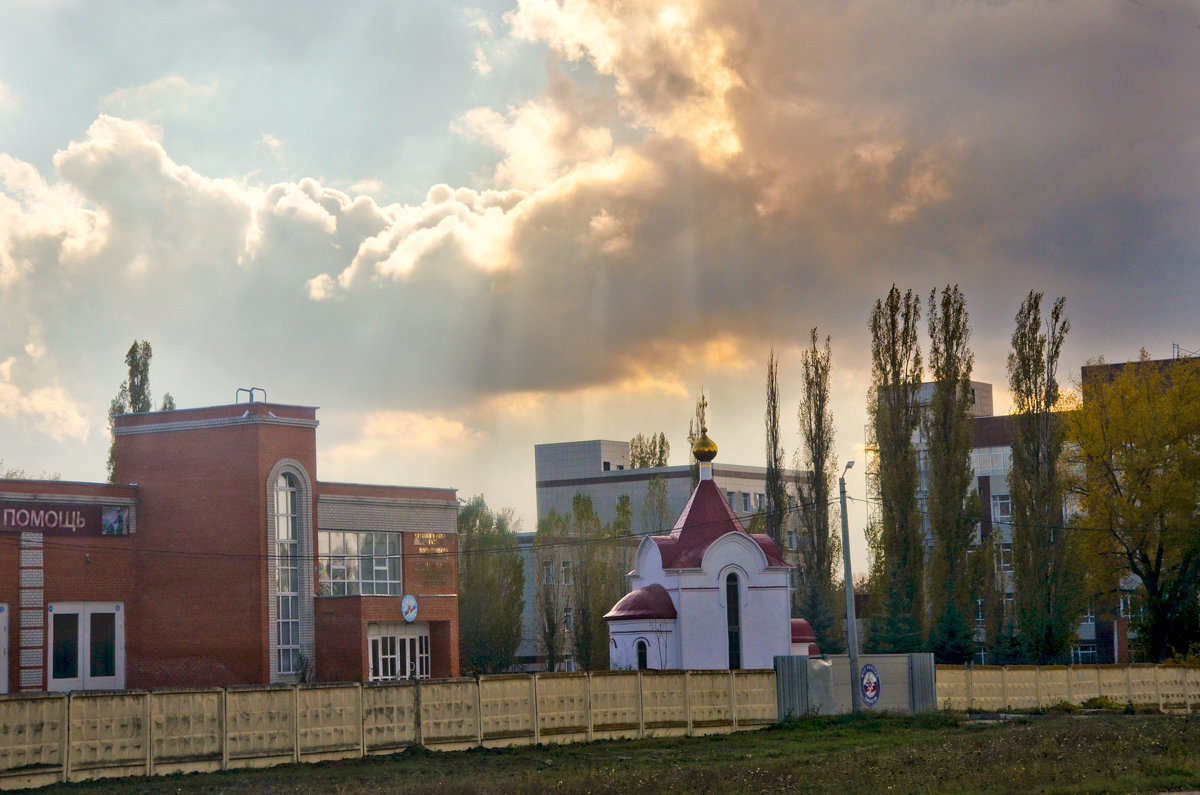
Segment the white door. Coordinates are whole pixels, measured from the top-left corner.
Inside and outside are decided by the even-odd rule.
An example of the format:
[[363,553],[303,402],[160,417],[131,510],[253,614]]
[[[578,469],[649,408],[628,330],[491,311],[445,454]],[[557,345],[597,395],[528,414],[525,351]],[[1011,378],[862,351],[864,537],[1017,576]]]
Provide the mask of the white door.
[[0,603],[0,695],[8,694],[8,683],[10,658],[9,653],[9,612],[7,603]]
[[124,688],[125,674],[124,612],[122,603],[52,603],[48,608],[47,689],[51,691],[92,690],[118,690]]

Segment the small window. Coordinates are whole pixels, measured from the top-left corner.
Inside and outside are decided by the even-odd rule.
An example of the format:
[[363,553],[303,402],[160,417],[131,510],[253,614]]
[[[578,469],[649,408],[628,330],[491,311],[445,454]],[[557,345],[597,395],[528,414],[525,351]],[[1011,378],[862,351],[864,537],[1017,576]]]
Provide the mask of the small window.
[[565,606],[563,609],[563,620],[564,628],[568,631],[572,631],[574,628],[574,613],[573,608],[569,606]]
[[743,511],[747,513],[751,512],[751,497],[750,493],[742,493],[742,497]]
[[636,645],[637,657],[637,670],[648,670],[648,648],[645,640],[638,640]]
[[571,585],[572,581],[571,577],[572,565],[571,561],[567,560],[563,560],[561,563],[562,575],[562,585]]
[[603,471],[610,471],[611,469],[611,462],[607,461],[603,461],[602,467]]
[[789,531],[787,535],[787,545],[789,550],[796,550],[798,545],[797,542],[797,535],[795,531]]
[[729,669],[736,670],[741,668],[740,624],[740,589],[737,575],[731,572],[726,579],[727,627]]
[[543,580],[545,585],[553,586],[555,583],[555,576],[553,563],[547,560],[543,565]]
[[733,509],[735,508],[735,498],[736,494],[732,491],[726,491],[726,498],[730,508]]

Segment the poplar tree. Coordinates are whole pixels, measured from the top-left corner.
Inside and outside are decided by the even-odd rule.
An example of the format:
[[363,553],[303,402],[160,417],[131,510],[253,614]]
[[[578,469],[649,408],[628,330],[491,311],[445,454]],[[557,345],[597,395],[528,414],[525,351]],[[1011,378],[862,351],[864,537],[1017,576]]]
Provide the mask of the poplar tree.
[[483,495],[477,495],[460,508],[458,516],[459,551],[459,641],[462,666],[465,671],[482,674],[500,673],[509,670],[514,664],[516,652],[521,640],[521,625],[524,606],[524,571],[516,534],[516,525],[511,508],[495,513],[487,505]]
[[700,437],[706,427],[706,417],[707,401],[702,391],[697,401],[693,418],[689,420],[689,430],[687,435],[689,456],[691,465],[691,489],[695,489],[699,481],[699,464],[692,453],[696,442]]
[[819,346],[818,330],[814,327],[810,333],[810,344],[802,353],[803,394],[797,411],[803,452],[799,468],[808,472],[799,476],[796,485],[798,500],[798,530],[797,583],[795,606],[797,615],[808,620],[823,650],[837,654],[843,647],[842,633],[835,631],[833,606],[837,602],[832,578],[840,549],[840,539],[837,533],[831,532],[830,507],[837,462],[834,446],[834,432],[830,388],[831,356],[830,336],[826,335],[823,346]]
[[1013,465],[1009,477],[1012,512],[1013,601],[1017,633],[1028,656],[1039,664],[1061,660],[1068,654],[1085,607],[1081,561],[1063,517],[1063,487],[1058,470],[1065,439],[1064,422],[1054,414],[1060,398],[1057,370],[1061,349],[1071,325],[1064,312],[1065,298],[1058,298],[1044,324],[1041,311],[1042,293],[1030,291],[1017,313],[1008,362],[1009,384],[1014,404],[1013,425]]
[[662,431],[657,434],[651,434],[647,437],[639,433],[630,440],[629,447],[629,464],[631,469],[653,468],[667,466],[670,452],[670,445]]
[[868,408],[878,456],[880,523],[878,528],[879,602],[870,637],[877,652],[917,652],[922,644],[925,613],[924,574],[924,541],[917,499],[918,470],[913,435],[919,425],[920,413],[917,397],[922,375],[922,363],[918,341],[921,301],[910,289],[902,295],[894,284],[885,299],[876,301],[869,323],[872,341],[872,379]]
[[772,348],[769,354],[767,370],[767,387],[765,421],[766,429],[765,518],[765,532],[782,550],[784,546],[784,529],[787,524],[787,493],[784,481],[782,461],[784,453],[779,439],[779,411],[777,377],[777,361]]
[[927,515],[933,544],[930,571],[930,647],[939,662],[961,665],[972,658],[974,642],[974,593],[968,572],[968,553],[975,534],[975,525],[978,518],[978,499],[971,487],[975,475],[971,460],[973,429],[970,416],[971,378],[974,356],[969,346],[970,330],[964,296],[957,286],[945,286],[939,301],[936,289],[929,294],[929,363],[933,380],[933,394],[922,421],[927,440],[928,484]]
[[546,516],[539,519],[532,550],[535,585],[535,632],[538,651],[543,655],[547,671],[555,671],[563,660],[564,652],[569,641],[565,624],[564,608],[568,606],[566,587],[558,573],[560,569],[568,534],[569,519],[552,508]]

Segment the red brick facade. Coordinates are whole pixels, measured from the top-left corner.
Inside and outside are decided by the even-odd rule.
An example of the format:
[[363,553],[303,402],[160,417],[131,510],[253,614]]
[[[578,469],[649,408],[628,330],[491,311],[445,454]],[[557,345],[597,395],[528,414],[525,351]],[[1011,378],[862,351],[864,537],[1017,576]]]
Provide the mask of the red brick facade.
[[[122,610],[124,687],[132,688],[232,685],[296,680],[296,675],[279,674],[272,646],[280,631],[275,620],[274,485],[282,469],[296,474],[302,501],[298,515],[301,653],[312,662],[311,677],[318,681],[363,680],[369,677],[367,635],[371,623],[403,623],[399,596],[320,596],[319,531],[398,532],[402,540],[403,592],[416,596],[419,607],[416,629],[428,632],[432,676],[458,675],[456,494],[450,489],[324,484],[317,481],[316,412],[313,408],[260,403],[238,405],[122,416],[115,422],[115,481],[123,486],[37,481],[0,481],[0,508],[45,505],[117,506],[129,511],[133,533],[117,537],[94,534],[54,535],[24,527],[0,525],[0,604],[6,604],[10,641],[8,691],[49,689],[47,668],[53,665],[49,611],[55,603],[113,603],[109,610]],[[321,505],[327,505],[331,524],[322,523]]]

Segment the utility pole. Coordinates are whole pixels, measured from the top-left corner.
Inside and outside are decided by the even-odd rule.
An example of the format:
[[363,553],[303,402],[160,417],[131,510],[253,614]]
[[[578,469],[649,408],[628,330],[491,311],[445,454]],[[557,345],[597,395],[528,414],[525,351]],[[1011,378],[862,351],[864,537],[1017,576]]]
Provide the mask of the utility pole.
[[847,645],[849,661],[851,688],[851,702],[854,715],[862,711],[859,675],[858,646],[855,605],[849,540],[845,473],[854,466],[854,461],[848,461],[839,479],[845,592],[846,597]]

